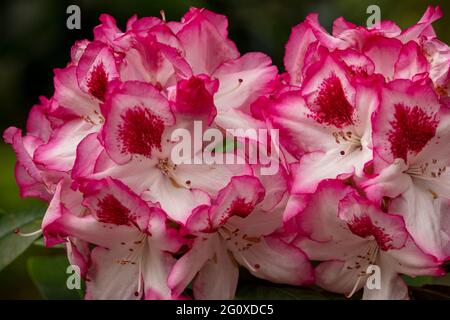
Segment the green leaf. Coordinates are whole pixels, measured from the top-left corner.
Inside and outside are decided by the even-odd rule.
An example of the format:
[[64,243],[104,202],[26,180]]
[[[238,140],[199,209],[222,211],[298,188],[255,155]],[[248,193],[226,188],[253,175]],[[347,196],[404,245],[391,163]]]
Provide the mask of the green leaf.
[[248,299],[257,300],[312,300],[339,299],[343,299],[342,296],[326,292],[319,288],[313,286],[307,287],[297,287],[274,285],[266,284],[268,285],[256,284],[244,284],[239,286],[236,294],[235,299],[240,300]]
[[406,276],[403,276],[403,278],[409,287],[421,287],[425,285],[435,285],[450,286],[450,273],[447,273],[447,274],[441,277],[423,276],[419,276],[414,278]]
[[411,297],[415,299],[423,300],[436,299],[441,299],[450,300],[450,273],[448,273],[441,277],[422,276],[414,278],[403,276],[403,278],[408,285]]
[[41,294],[46,299],[64,299],[77,300],[83,298],[83,289],[76,289],[70,290],[67,286],[67,278],[72,275],[66,271],[69,264],[67,257],[64,255],[56,255],[54,256],[40,256],[30,257],[27,262],[28,271],[32,280]]
[[15,213],[4,214],[0,215],[0,239],[6,235],[12,233],[15,229],[20,228],[33,221],[44,216],[44,208],[35,208],[26,211],[22,211]]
[[46,247],[44,242],[44,238],[42,237],[34,241],[33,244],[34,245],[38,247],[42,247],[48,249],[65,249],[65,244],[63,243],[58,244],[54,245],[51,247]]
[[427,284],[432,284],[433,282],[433,277],[429,276],[423,276],[411,277],[404,275],[403,278],[407,285],[411,287],[420,287]]
[[426,285],[422,287],[410,287],[410,291],[412,298],[419,300],[450,300],[450,286],[436,285]]
[[27,213],[11,214],[5,215],[0,218],[0,271],[12,262],[28,248],[41,234],[36,234],[32,236],[22,237],[14,233],[15,229],[19,228],[24,232],[34,231],[40,228],[41,222],[41,218],[36,218],[42,214],[42,210],[39,214],[38,211],[34,211]]
[[450,288],[450,273],[447,273],[447,274],[441,277],[434,277],[433,280],[432,284],[434,285],[438,285],[449,286]]

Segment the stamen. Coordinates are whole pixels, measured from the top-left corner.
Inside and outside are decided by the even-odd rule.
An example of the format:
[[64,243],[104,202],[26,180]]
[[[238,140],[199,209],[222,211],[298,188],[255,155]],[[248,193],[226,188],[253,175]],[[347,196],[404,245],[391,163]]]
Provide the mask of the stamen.
[[231,240],[233,235],[232,232],[228,229],[226,225],[225,225],[218,229],[219,234],[221,235],[224,240],[229,241]]
[[164,10],[160,10],[160,14],[162,18],[162,19],[165,23],[166,21],[165,11]]
[[138,284],[137,293],[136,291],[137,295],[135,296],[138,296],[141,292],[141,285],[142,281],[141,277],[142,269],[142,255],[139,260],[138,277]]
[[19,230],[21,229],[17,229],[13,231],[15,232],[14,233],[22,237],[30,237],[35,235],[40,234],[42,233],[42,229],[39,229],[33,232],[29,233],[23,233]]
[[[375,262],[379,251],[379,247],[376,241],[373,241],[369,246],[369,248],[366,254],[367,259],[366,270],[369,265],[373,265]],[[361,270],[358,275],[357,279],[350,293],[346,295],[346,298],[351,298],[357,290],[362,278],[368,275],[365,270]],[[362,259],[365,256],[361,256]]]
[[361,271],[358,276],[357,280],[351,292],[347,295],[346,294],[346,298],[351,298],[357,290],[359,284],[362,278],[366,273],[363,271]]
[[258,270],[258,268],[256,268],[247,260],[243,254],[241,254],[241,257],[246,265],[250,270],[250,271],[255,272],[259,271]]
[[427,189],[432,195],[433,199],[437,199],[439,197],[437,193],[431,189]]
[[[251,236],[250,237],[246,234],[240,233],[239,228],[234,228],[230,223],[226,223],[217,230],[220,235],[225,242],[225,244],[229,249],[230,251],[235,252],[243,252],[248,250],[261,241],[261,239],[257,237]],[[259,268],[255,266],[256,270],[248,261],[243,258],[248,265],[250,270],[254,272]]]
[[372,264],[374,264],[376,260],[376,258],[380,248],[376,242],[374,244],[374,249],[371,255],[369,263]]
[[[142,269],[143,247],[147,245],[147,241],[145,241],[148,236],[145,232],[141,232],[137,240],[129,243],[135,245],[135,247],[129,248],[129,252],[125,258],[117,261],[120,264],[124,266],[129,264],[136,265],[138,262],[138,280],[137,291],[134,293],[137,298],[141,294],[142,288],[142,278],[141,280]],[[121,245],[126,245],[126,243],[122,241]]]
[[[409,167],[409,168],[403,172],[413,177],[421,179],[427,181],[435,181],[440,178],[447,170],[446,166],[441,163],[436,159],[431,159],[431,161],[428,161],[419,165]],[[435,199],[437,198],[437,194],[433,190],[429,190]]]
[[[356,149],[358,149],[358,146],[352,143],[349,143],[346,148],[346,149],[341,151],[340,154],[344,156],[345,155],[347,155],[351,153]],[[359,148],[361,148],[360,146]]]
[[337,144],[341,144],[342,143],[345,148],[345,149],[340,151],[340,155],[344,156],[349,154],[355,150],[362,150],[361,139],[358,135],[355,134],[351,131],[344,132],[342,131],[336,131],[338,132],[333,132],[332,134]]
[[177,166],[169,163],[169,158],[164,158],[166,159],[160,159],[157,164],[156,167],[161,170],[164,175],[168,176],[174,186],[178,188],[185,188],[189,190],[192,188],[190,186],[192,182],[191,180],[186,180],[179,178],[176,174],[176,170]]
[[126,258],[127,261],[133,261],[138,257],[140,256],[142,247],[143,246],[145,245],[146,241],[144,241],[147,237],[147,235],[145,233],[141,232],[138,239],[135,243],[133,243],[138,245],[133,250],[129,252]]
[[215,98],[220,98],[240,88],[241,84],[243,83],[243,79],[239,78],[238,81],[237,85],[229,90],[215,95]]

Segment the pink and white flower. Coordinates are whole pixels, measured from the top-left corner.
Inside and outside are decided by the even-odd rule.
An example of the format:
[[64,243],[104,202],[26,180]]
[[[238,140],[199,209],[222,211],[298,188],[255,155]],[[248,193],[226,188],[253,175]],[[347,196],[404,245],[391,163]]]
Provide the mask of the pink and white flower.
[[[93,136],[88,136],[79,146],[80,161],[75,163],[74,173],[80,182],[84,179],[100,179],[106,177],[113,177],[123,182],[147,201],[157,202],[175,222],[185,223],[192,210],[197,206],[210,203],[210,197],[215,195],[227,182],[233,176],[248,173],[250,169],[245,165],[232,165],[228,166],[211,164],[177,164],[173,162],[172,152],[178,141],[173,140],[172,133],[179,128],[187,129],[194,135],[194,119],[209,119],[214,112],[211,95],[208,91],[209,80],[196,77],[190,79],[198,84],[193,87],[178,86],[176,103],[172,112],[171,103],[152,85],[141,82],[114,83],[103,107],[106,121],[101,133],[100,141]],[[194,146],[191,157],[202,157],[203,146]],[[89,159],[84,159],[83,154],[87,154],[89,149]],[[89,170],[84,172],[81,166]],[[86,161],[91,164],[86,166]]]
[[[324,261],[316,267],[316,284],[330,291],[345,294],[349,297],[364,287],[363,299],[408,299],[408,290],[406,285],[399,275],[404,274],[411,276],[426,275],[442,275],[443,271],[438,266],[438,261],[432,256],[425,253],[419,249],[406,229],[402,217],[396,214],[384,213],[375,205],[359,196],[356,191],[345,185],[338,180],[324,180],[319,186],[306,208],[300,215],[300,235],[293,242],[305,251],[312,260]],[[380,269],[380,288],[370,288],[365,285],[368,275],[368,266],[377,265]]]
[[379,200],[384,197],[394,198],[392,205],[397,212],[403,213],[407,227],[419,245],[426,251],[441,259],[447,258],[450,254],[450,235],[446,229],[448,213],[441,211],[441,204],[450,198],[449,192],[450,188],[448,170],[450,155],[447,145],[450,138],[450,119],[447,108],[440,105],[438,98],[431,85],[416,83],[405,80],[398,80],[390,83],[382,91],[382,102],[379,111],[374,118],[374,145],[377,155],[374,162],[374,177],[361,184],[369,198]]
[[274,127],[280,129],[280,140],[285,149],[300,162],[292,166],[293,180],[291,192],[296,193],[306,193],[313,192],[319,182],[323,179],[355,174],[362,175],[365,165],[373,159],[372,142],[372,129],[371,118],[373,113],[378,109],[380,101],[378,88],[382,81],[377,77],[369,80],[352,77],[346,70],[346,66],[335,54],[327,54],[324,59],[311,65],[300,90],[286,92],[269,102],[262,111],[266,120]]
[[[165,299],[173,297],[167,285],[167,275],[175,261],[171,253],[176,252],[182,244],[174,229],[169,229],[166,225],[166,214],[158,207],[144,201],[119,181],[108,178],[103,180],[90,182],[83,188],[83,194],[70,189],[66,182],[61,181],[50,204],[43,223],[43,231],[46,236],[47,244],[53,244],[66,237],[75,238],[77,242],[70,241],[69,245],[71,258],[85,271],[87,289],[85,298],[92,299]],[[86,247],[82,255],[79,249],[85,242],[95,246],[86,258]]]
[[257,177],[251,176],[232,177],[229,184],[219,192],[217,197],[210,206],[204,206],[197,208],[190,217],[186,225],[186,233],[195,235],[191,249],[178,260],[170,274],[168,281],[175,294],[180,294],[194,278],[193,285],[195,299],[229,299],[234,297],[237,285],[239,272],[237,267],[242,266],[248,269],[253,275],[273,282],[300,285],[310,283],[313,278],[311,267],[306,257],[302,251],[288,244],[278,235],[274,234],[282,225],[283,201],[274,204],[269,195],[277,189],[283,186],[283,182],[272,181],[273,185],[265,189]]
[[[255,276],[278,284],[305,285],[315,282],[327,290],[352,295],[364,286],[370,264],[381,267],[381,290],[364,288],[364,299],[407,299],[407,288],[400,275],[442,275],[440,265],[450,257],[450,224],[449,143],[450,139],[449,94],[450,47],[439,41],[431,25],[443,15],[439,8],[429,7],[418,23],[403,31],[394,23],[386,20],[371,28],[357,26],[340,18],[335,21],[331,35],[320,25],[316,13],[291,30],[284,61],[286,72],[280,75],[269,57],[256,51],[242,55],[228,37],[228,18],[204,9],[191,8],[178,23],[155,17],[130,17],[123,32],[110,15],[101,15],[93,40],[78,40],[71,49],[71,62],[64,68],[55,70],[53,96],[32,107],[24,136],[20,129],[11,127],[2,135],[17,153],[16,176],[23,197],[37,197],[50,202],[41,227],[47,247],[65,242],[70,263],[78,265],[87,287],[86,299],[174,299],[189,295],[189,284],[196,299],[233,299],[238,285],[240,266]],[[249,129],[278,129],[272,138],[279,135],[281,147],[258,137],[241,136]],[[204,151],[235,159],[235,164],[209,162],[204,160]],[[268,176],[259,173],[268,161],[279,169]],[[207,129],[224,136],[207,141]],[[189,149],[180,148],[180,141],[197,137],[188,143]],[[314,272],[308,259],[322,261]],[[239,145],[226,149],[224,143],[233,140]],[[185,161],[181,163],[172,157],[176,154]]]

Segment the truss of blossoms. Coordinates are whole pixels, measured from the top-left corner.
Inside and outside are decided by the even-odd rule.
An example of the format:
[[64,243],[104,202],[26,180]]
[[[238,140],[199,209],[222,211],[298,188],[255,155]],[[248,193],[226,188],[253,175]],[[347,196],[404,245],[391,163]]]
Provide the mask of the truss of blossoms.
[[[275,283],[296,286],[318,285],[325,290],[349,296],[362,289],[364,299],[408,299],[408,288],[401,276],[444,275],[442,264],[450,258],[450,139],[450,48],[438,39],[431,24],[443,16],[439,8],[429,7],[418,23],[402,31],[393,21],[383,21],[374,28],[359,27],[341,18],[335,19],[331,35],[319,24],[317,14],[311,14],[291,31],[284,56],[285,73],[280,73],[267,55],[257,52],[241,54],[228,35],[227,17],[204,9],[191,8],[179,22],[152,17],[130,18],[122,31],[111,16],[102,14],[92,41],[82,39],[73,45],[68,66],[54,70],[54,95],[42,98],[30,111],[25,134],[15,126],[7,129],[3,136],[17,154],[15,173],[22,197],[37,197],[49,203],[41,226],[46,247],[64,243],[70,263],[79,267],[86,282],[86,299],[232,299],[237,291],[240,270],[247,269],[253,276]],[[200,162],[206,144],[194,144],[189,155],[193,161],[187,164],[173,162],[171,155],[177,144],[172,134],[180,128],[195,135],[194,123],[202,122],[201,130],[216,129],[224,134],[224,140],[212,141],[213,153],[236,156],[235,165]],[[225,134],[228,129],[272,129],[279,133],[280,146],[276,153],[266,142],[254,137]],[[249,162],[253,149],[270,148],[266,155],[279,167],[275,175],[260,174],[265,162]],[[372,289],[365,285],[370,265],[380,267],[380,286]]]

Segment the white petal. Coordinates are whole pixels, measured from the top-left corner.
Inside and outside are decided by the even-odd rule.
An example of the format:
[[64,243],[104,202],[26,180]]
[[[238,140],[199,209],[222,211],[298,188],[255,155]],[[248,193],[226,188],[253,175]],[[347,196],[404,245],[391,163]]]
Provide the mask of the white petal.
[[196,300],[218,300],[231,299],[234,297],[238,282],[239,272],[238,266],[228,253],[226,249],[216,237],[215,242],[215,254],[213,258],[206,262],[193,283],[193,291]]
[[142,280],[139,271],[138,262],[135,264],[127,263],[122,265],[119,261],[125,258],[129,254],[128,247],[124,246],[122,247],[117,247],[113,250],[97,247],[92,251],[91,258],[92,264],[87,276],[87,283],[86,296],[88,299],[101,300],[109,299],[124,300],[139,299],[141,295],[138,291],[139,282]]

